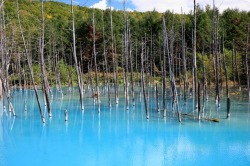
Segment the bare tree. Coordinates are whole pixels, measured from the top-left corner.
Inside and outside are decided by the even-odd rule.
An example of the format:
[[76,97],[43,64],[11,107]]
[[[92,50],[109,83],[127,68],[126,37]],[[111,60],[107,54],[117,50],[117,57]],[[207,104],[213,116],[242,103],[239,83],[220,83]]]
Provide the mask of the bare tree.
[[162,68],[163,66],[162,71],[162,79],[163,85],[162,83],[163,93],[163,108],[164,110],[163,117],[166,117],[166,111],[167,113],[166,106],[166,56],[168,51],[169,53],[168,44],[168,38],[165,36],[167,35],[165,21],[165,17],[163,14],[162,20],[163,20],[162,24],[163,24],[163,51],[163,61]]
[[24,36],[23,30],[22,29],[20,17],[19,10],[18,0],[17,0],[17,4],[16,2],[17,8],[18,22],[22,38],[24,49],[25,52],[24,52],[28,62],[28,65],[30,73],[32,83],[34,91],[35,91],[35,94],[37,101],[40,113],[42,120],[43,123],[45,123],[45,119],[43,113],[41,105],[39,98],[39,97],[36,85],[35,84],[34,76],[33,72],[32,63],[29,57],[29,54],[26,43]]
[[102,21],[103,25],[102,26],[103,30],[102,28],[103,32],[103,52],[105,67],[106,80],[107,79],[105,82],[107,83],[108,92],[109,106],[110,108],[111,106],[111,102],[110,87],[109,77],[108,70],[108,64],[107,60],[106,47],[105,32],[104,24],[103,11],[102,14]]
[[116,70],[115,54],[114,51],[115,53],[114,48],[114,40],[113,25],[112,13],[111,4],[111,0],[109,0],[110,6],[110,22],[111,38],[111,48],[112,54],[113,70],[113,76],[115,91],[116,104],[120,103],[119,102],[118,91],[117,79]]
[[97,98],[98,106],[98,112],[100,112],[100,95],[98,83],[98,77],[97,66],[97,62],[96,57],[97,59],[96,46],[95,44],[96,40],[96,36],[95,23],[94,8],[93,10],[93,14],[92,19],[93,23],[92,27],[93,25],[93,52],[94,58],[95,74],[95,85],[96,91],[95,93]]
[[142,45],[141,60],[141,77],[142,87],[144,99],[144,103],[146,114],[146,118],[149,119],[149,113],[148,108],[147,95],[145,87],[144,74],[144,57],[145,45],[142,41]]
[[40,63],[41,67],[42,78],[43,86],[43,90],[45,97],[46,101],[46,105],[48,110],[49,117],[52,117],[52,114],[50,105],[49,90],[49,86],[47,78],[46,68],[44,58],[44,37],[45,33],[44,12],[44,0],[42,0],[41,3],[41,12],[42,18],[41,22],[42,26],[42,32],[40,41],[39,45],[40,43],[40,55],[41,65]]
[[227,118],[231,117],[230,116],[230,100],[229,93],[228,78],[228,68],[226,62],[225,56],[224,41],[224,27],[223,30],[222,43],[222,47],[223,63],[224,68],[226,79],[226,87],[227,103]]
[[184,101],[186,102],[188,87],[188,79],[187,75],[186,60],[186,52],[185,45],[186,47],[185,36],[185,22],[183,18],[182,19],[182,59],[183,65],[184,81]]
[[249,72],[248,59],[248,55],[249,41],[249,29],[250,29],[248,24],[247,38],[246,43],[246,52],[245,59],[246,73],[247,83],[248,93],[248,97],[250,101],[250,76]]
[[197,62],[196,51],[196,0],[194,0],[194,13],[193,11],[194,17],[194,23],[193,38],[193,70],[194,80],[193,84],[194,82],[193,88],[194,86],[195,99],[196,109],[197,107],[198,102],[197,99],[197,80],[198,82],[197,77],[197,65],[196,60]]
[[71,8],[72,24],[72,28],[73,44],[73,53],[75,68],[77,76],[78,86],[80,98],[81,110],[84,110],[83,95],[83,81],[82,83],[80,73],[79,71],[77,58],[76,53],[76,44],[75,29],[74,14],[73,0],[71,0]]
[[126,106],[127,111],[129,108],[129,101],[128,84],[128,64],[129,50],[128,52],[129,46],[128,47],[129,42],[128,31],[129,31],[128,24],[128,20],[126,12],[126,0],[124,0],[124,18],[125,22],[124,31],[124,52],[125,68],[125,90]]

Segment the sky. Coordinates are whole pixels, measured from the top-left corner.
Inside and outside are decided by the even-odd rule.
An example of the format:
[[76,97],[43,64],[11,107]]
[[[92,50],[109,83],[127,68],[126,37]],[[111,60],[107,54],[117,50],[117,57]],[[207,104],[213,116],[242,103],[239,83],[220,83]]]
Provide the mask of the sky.
[[[167,10],[173,11],[176,13],[181,13],[181,7],[183,11],[183,12],[188,13],[193,9],[193,0],[126,0],[126,10],[129,11],[134,11],[134,10],[142,12],[155,10],[159,12],[164,12]],[[239,10],[250,11],[250,0],[215,0],[215,4],[217,8],[218,7],[221,12],[228,8],[235,9],[233,8],[238,8]],[[109,5],[109,0],[73,0],[75,5],[77,5],[91,7],[102,9],[104,9],[109,8],[110,4]],[[111,0],[111,4],[112,8],[118,10],[122,10],[123,8],[123,0]],[[203,9],[208,3],[211,7],[213,4],[213,0],[196,0],[196,4],[198,2]],[[70,3],[71,0],[56,0],[61,2]]]

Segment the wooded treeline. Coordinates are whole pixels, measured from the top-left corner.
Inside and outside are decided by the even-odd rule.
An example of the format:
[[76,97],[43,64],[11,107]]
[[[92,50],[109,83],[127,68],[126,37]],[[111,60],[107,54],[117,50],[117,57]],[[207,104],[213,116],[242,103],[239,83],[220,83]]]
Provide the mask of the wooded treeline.
[[[70,5],[51,1],[1,0],[0,13],[1,68],[0,79],[5,97],[8,101],[9,109],[15,115],[14,109],[11,103],[11,97],[10,90],[12,85],[17,86],[21,89],[32,85],[35,92],[43,122],[45,122],[36,85],[40,85],[43,91],[44,103],[47,107],[48,115],[52,116],[49,98],[54,97],[50,87],[54,86],[63,95],[62,85],[66,85],[70,88],[77,85],[80,97],[81,109],[84,110],[84,85],[90,85],[92,96],[97,98],[99,113],[100,111],[100,84],[106,85],[107,89],[110,108],[111,106],[111,97],[110,88],[114,88],[115,103],[119,104],[119,86],[124,84],[124,94],[126,101],[126,108],[129,109],[130,95],[134,106],[134,87],[138,85],[143,93],[146,113],[146,117],[149,118],[147,95],[147,86],[155,86],[157,101],[159,93],[162,97],[163,116],[166,117],[166,89],[169,88],[172,96],[172,110],[177,109],[179,123],[181,120],[181,110],[179,104],[180,94],[186,103],[187,95],[193,95],[195,108],[198,112],[199,120],[205,106],[205,98],[207,98],[207,85],[215,90],[215,99],[219,106],[224,87],[226,87],[228,118],[230,114],[230,106],[229,87],[248,90],[250,100],[250,94],[249,67],[250,63],[249,56],[249,34],[250,12],[229,9],[220,14],[215,5],[201,9],[194,0],[194,10],[186,14],[178,14],[168,11],[162,14],[155,11],[147,12],[126,12],[126,4],[124,0],[124,11],[91,9],[79,6]],[[163,88],[158,92],[158,83]],[[156,108],[160,111],[159,100]]]
[[[54,85],[56,81],[55,70],[60,70],[62,84],[68,83],[68,71],[73,70],[72,46],[71,27],[72,25],[70,5],[57,2],[44,2],[45,24],[45,37],[44,54],[46,65],[48,71],[50,83]],[[91,9],[79,6],[74,6],[77,57],[84,73],[88,73],[88,67],[94,67],[93,44],[93,36],[92,13],[95,12],[95,43],[98,69],[101,73],[105,67],[104,63],[103,46],[105,43],[109,71],[113,72],[111,40],[110,21],[110,10]],[[247,79],[245,68],[245,64],[246,48],[250,48],[246,44],[248,25],[250,22],[250,12],[229,9],[218,15],[219,24],[218,31],[218,35],[219,51],[222,52],[221,48],[222,36],[222,30],[224,28],[225,54],[228,65],[229,80],[235,80],[241,84],[246,84]],[[132,54],[134,58],[133,67],[136,72],[140,71],[140,47],[142,39],[146,41],[146,49],[149,62],[155,63],[150,65],[150,71],[153,71],[156,75],[160,75],[163,50],[162,27],[162,14],[155,11],[142,13],[140,12],[127,12],[128,22],[130,30],[130,39],[133,45]],[[9,0],[4,2],[4,8],[5,14],[1,16],[1,23],[5,23],[6,42],[8,50],[11,54],[9,73],[10,80],[18,81],[16,74],[18,69],[18,56],[20,56],[20,64],[21,70],[27,70],[27,67],[23,60],[22,52],[24,52],[18,23],[16,7],[16,0]],[[214,82],[212,47],[213,39],[213,9],[209,6],[202,10],[197,4],[197,65],[198,77],[201,78],[202,74],[202,52],[204,44],[204,60],[206,70],[209,72],[207,80],[210,84]],[[35,73],[39,73],[39,36],[41,36],[41,27],[39,26],[41,22],[41,3],[23,0],[19,0],[19,7],[22,27],[27,41],[28,48],[32,56],[32,62]],[[174,63],[176,67],[175,73],[183,75],[182,71],[177,73],[178,67],[182,52],[182,24],[184,24],[185,43],[185,47],[187,66],[187,71],[190,72],[192,68],[192,51],[193,15],[191,12],[186,14],[173,14],[169,11],[166,11],[165,16],[167,32],[173,28],[174,36]],[[122,63],[124,30],[124,18],[123,11],[112,11],[113,30],[115,43],[116,57],[118,59],[118,69],[120,73],[124,67]],[[41,80],[39,75],[35,74],[35,79],[38,84]],[[235,58],[231,58],[233,54],[235,54]],[[182,62],[179,67],[183,68]],[[234,67],[237,62],[237,69]],[[73,76],[75,72],[71,72]]]

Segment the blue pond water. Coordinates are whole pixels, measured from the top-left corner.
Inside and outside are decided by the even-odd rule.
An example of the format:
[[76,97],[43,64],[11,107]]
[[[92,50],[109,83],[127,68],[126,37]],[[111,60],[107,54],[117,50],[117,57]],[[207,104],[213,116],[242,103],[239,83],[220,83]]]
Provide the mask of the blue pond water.
[[[205,116],[221,119],[219,123],[212,122],[203,120],[199,121],[192,117],[182,116],[182,124],[178,122],[176,114],[173,114],[169,111],[166,118],[163,118],[163,112],[157,113],[155,98],[151,93],[149,103],[150,117],[147,121],[144,109],[143,98],[137,91],[136,96],[135,107],[131,106],[127,112],[124,97],[120,95],[119,105],[114,105],[114,98],[112,98],[112,108],[108,108],[108,100],[107,95],[103,90],[101,99],[100,114],[98,114],[98,107],[93,101],[90,94],[86,93],[84,101],[85,107],[84,113],[80,110],[80,106],[78,100],[77,90],[71,92],[64,88],[64,97],[62,100],[59,93],[53,90],[53,99],[51,104],[53,113],[53,117],[49,119],[45,106],[44,109],[46,120],[46,125],[42,124],[33,90],[25,91],[16,90],[13,94],[13,104],[17,115],[15,118],[7,111],[3,109],[1,100],[0,113],[0,166],[25,165],[54,165],[127,165],[227,165],[250,165],[250,106],[246,99],[238,98],[232,98],[231,115],[230,119],[226,119],[225,102],[223,101],[219,110],[214,101],[210,98],[206,103]],[[182,100],[180,100],[182,112],[192,114],[196,116],[197,112],[193,110],[193,101],[190,97],[185,107]],[[68,122],[64,122],[64,110],[68,109]],[[24,113],[24,101],[27,101],[27,111]],[[171,102],[168,97],[168,110],[171,110]],[[152,92],[150,88],[148,92]]]

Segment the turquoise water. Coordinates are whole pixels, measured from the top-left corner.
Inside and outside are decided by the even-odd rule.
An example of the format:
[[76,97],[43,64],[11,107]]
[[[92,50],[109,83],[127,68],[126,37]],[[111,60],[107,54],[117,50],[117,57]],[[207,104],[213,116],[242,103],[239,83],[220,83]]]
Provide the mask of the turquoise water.
[[[73,93],[64,88],[64,98],[61,99],[60,94],[54,90],[51,104],[53,113],[53,117],[49,118],[44,106],[46,121],[46,125],[42,124],[34,94],[32,90],[26,91],[22,91],[16,90],[13,94],[13,103],[17,116],[15,117],[11,116],[9,112],[3,109],[1,100],[0,113],[0,166],[31,165],[59,166],[71,165],[154,165],[250,165],[250,104],[244,99],[236,98],[232,99],[231,111],[231,115],[230,119],[226,119],[225,102],[223,101],[219,110],[212,99],[206,101],[205,117],[220,118],[220,122],[218,123],[203,120],[199,121],[192,117],[182,116],[182,124],[178,122],[177,115],[169,111],[167,117],[163,119],[163,112],[158,113],[156,109],[155,97],[151,94],[149,102],[150,117],[147,121],[144,109],[143,98],[138,91],[136,94],[136,102],[135,107],[131,106],[128,111],[126,109],[124,95],[120,95],[119,105],[114,104],[114,98],[112,98],[112,108],[108,108],[108,100],[106,92],[102,90],[100,113],[98,115],[98,108],[92,99],[90,94],[86,93],[84,101],[85,107],[84,113],[80,110],[80,106],[78,100],[77,89]],[[193,111],[193,101],[191,97],[186,105],[180,100],[182,112],[190,114],[197,115],[197,111]],[[64,110],[68,109],[68,123],[64,119]],[[24,111],[24,101],[27,100],[27,112]],[[168,98],[168,110],[171,110],[170,98]],[[153,92],[151,88],[148,92]]]

